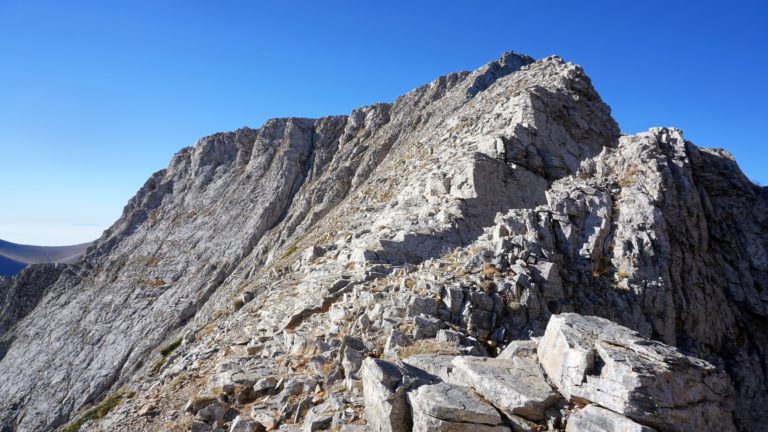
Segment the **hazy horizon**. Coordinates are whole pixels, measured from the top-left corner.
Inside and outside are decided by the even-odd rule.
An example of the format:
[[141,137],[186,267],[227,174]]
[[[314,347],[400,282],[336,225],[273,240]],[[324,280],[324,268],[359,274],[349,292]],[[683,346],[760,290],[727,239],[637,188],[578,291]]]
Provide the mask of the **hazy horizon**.
[[315,117],[348,113],[359,106],[392,101],[398,96],[449,72],[474,69],[510,50],[540,58],[554,54],[583,66],[624,132],[635,133],[656,126],[679,126],[690,140],[702,147],[721,147],[733,153],[748,178],[768,185],[768,150],[763,145],[760,125],[768,118],[767,91],[761,82],[768,63],[765,55],[767,6],[750,2],[729,2],[727,10],[694,2],[625,4],[613,9],[599,3],[561,5],[532,2],[493,2],[475,6],[437,2],[371,4],[299,2],[286,6],[235,1],[218,4],[179,1],[130,3],[25,1],[12,0],[0,3],[0,40],[5,68],[0,68],[0,178],[5,198],[0,217],[0,239],[21,244],[56,246],[92,242],[119,217],[125,204],[154,171],[165,168],[173,154],[204,136],[245,126],[257,127],[272,117]]

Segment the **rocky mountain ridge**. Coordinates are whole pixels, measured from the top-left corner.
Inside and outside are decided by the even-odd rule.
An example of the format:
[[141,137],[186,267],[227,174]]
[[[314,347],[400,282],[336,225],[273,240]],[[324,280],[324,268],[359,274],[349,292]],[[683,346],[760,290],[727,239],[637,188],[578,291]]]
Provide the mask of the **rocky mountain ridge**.
[[[551,415],[503,408],[504,401],[481,407],[487,426],[517,430],[557,430],[595,418],[637,422],[637,430],[676,430],[674,423],[711,419],[710,429],[761,430],[768,410],[766,345],[768,302],[768,191],[749,182],[726,151],[694,147],[678,130],[662,128],[631,136],[622,134],[582,69],[555,57],[540,60],[509,53],[475,71],[450,74],[399,97],[394,103],[365,106],[344,117],[271,119],[260,128],[213,135],[176,154],[167,169],[154,174],[127,205],[121,218],[73,266],[32,266],[13,279],[0,280],[4,311],[0,337],[0,420],[4,430],[50,430],[78,426],[82,430],[243,430],[309,428],[401,430],[365,415],[366,400],[381,375],[366,356],[402,371],[408,359],[420,355],[461,356],[450,364],[488,356],[497,358],[521,341],[545,335],[557,315],[570,312],[600,316],[638,332],[633,338],[669,344],[723,372],[715,385],[700,375],[673,374],[716,388],[705,402],[717,407],[710,416],[680,414],[680,399],[664,401],[669,411],[653,411],[632,397],[622,406],[560,385],[542,360],[543,374],[551,383]],[[477,399],[464,389],[483,379],[465,379],[459,383],[443,379],[394,388],[403,413],[423,430],[457,430],[468,414],[445,408],[462,398]],[[679,355],[660,349],[663,363]],[[457,398],[436,398],[443,389]],[[632,391],[613,386],[614,394]]]

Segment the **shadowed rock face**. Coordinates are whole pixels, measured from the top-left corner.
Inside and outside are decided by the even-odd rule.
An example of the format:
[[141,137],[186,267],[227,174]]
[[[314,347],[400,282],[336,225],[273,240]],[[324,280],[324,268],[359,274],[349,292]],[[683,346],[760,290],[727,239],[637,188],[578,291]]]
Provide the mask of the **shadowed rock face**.
[[[542,333],[552,314],[572,311],[606,318],[705,359],[728,372],[735,387],[736,423],[744,431],[759,424],[766,409],[768,325],[768,192],[750,183],[724,151],[696,148],[675,129],[658,129],[624,137],[581,68],[553,57],[540,60],[509,53],[475,71],[448,74],[391,102],[363,107],[344,117],[272,119],[259,128],[212,135],[174,155],[167,169],[155,173],[125,207],[123,214],[77,264],[28,271],[14,279],[0,279],[1,308],[17,312],[0,316],[0,425],[21,430],[51,430],[73,418],[81,408],[125,387],[138,394],[101,422],[109,430],[156,430],[175,420],[162,414],[180,408],[172,396],[205,384],[190,379],[191,370],[220,387],[230,366],[271,377],[293,362],[317,366],[329,383],[342,377],[352,393],[362,359],[378,345],[396,347],[427,336],[460,341],[465,352],[494,354],[513,340]],[[340,406],[355,405],[330,398],[307,413],[321,423]],[[438,300],[438,306],[405,314],[411,296]],[[185,343],[158,361],[158,349],[178,339]],[[396,325],[418,323],[415,333],[398,336]],[[135,414],[149,405],[161,413],[149,419]],[[307,412],[306,405],[294,407],[292,423]],[[265,411],[252,413],[254,420],[276,414]],[[448,333],[448,322],[461,332]]]

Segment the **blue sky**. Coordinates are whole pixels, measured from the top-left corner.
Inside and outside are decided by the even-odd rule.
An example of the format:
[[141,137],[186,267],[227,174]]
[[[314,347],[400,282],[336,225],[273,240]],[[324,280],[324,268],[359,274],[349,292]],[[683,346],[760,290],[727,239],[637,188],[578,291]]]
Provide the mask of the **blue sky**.
[[360,105],[389,100],[444,73],[477,68],[509,49],[540,58],[554,53],[583,66],[625,132],[632,133],[654,126],[682,127],[687,138],[701,146],[722,147],[733,153],[750,179],[768,185],[768,159],[763,130],[768,121],[766,74],[768,70],[768,8],[758,1],[703,2],[427,1],[354,2],[158,1],[68,1],[0,0],[0,239],[33,244],[64,244],[93,240],[119,216],[125,203],[154,171],[165,168],[172,154],[207,134],[246,126],[257,127],[270,117],[343,114]]

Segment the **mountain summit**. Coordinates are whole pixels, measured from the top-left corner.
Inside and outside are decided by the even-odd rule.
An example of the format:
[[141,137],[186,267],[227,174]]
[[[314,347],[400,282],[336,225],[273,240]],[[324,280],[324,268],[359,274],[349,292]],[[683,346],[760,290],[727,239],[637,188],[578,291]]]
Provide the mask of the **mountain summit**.
[[262,127],[212,135],[175,154],[167,169],[154,173],[126,206],[120,219],[73,265],[32,265],[14,278],[0,278],[3,319],[0,329],[0,421],[4,431],[93,430],[349,430],[638,430],[764,430],[768,401],[768,191],[749,182],[727,151],[695,147],[674,127],[624,136],[582,69],[555,56],[537,60],[509,52],[475,71],[449,74],[387,103],[362,107],[343,117],[269,119]]

